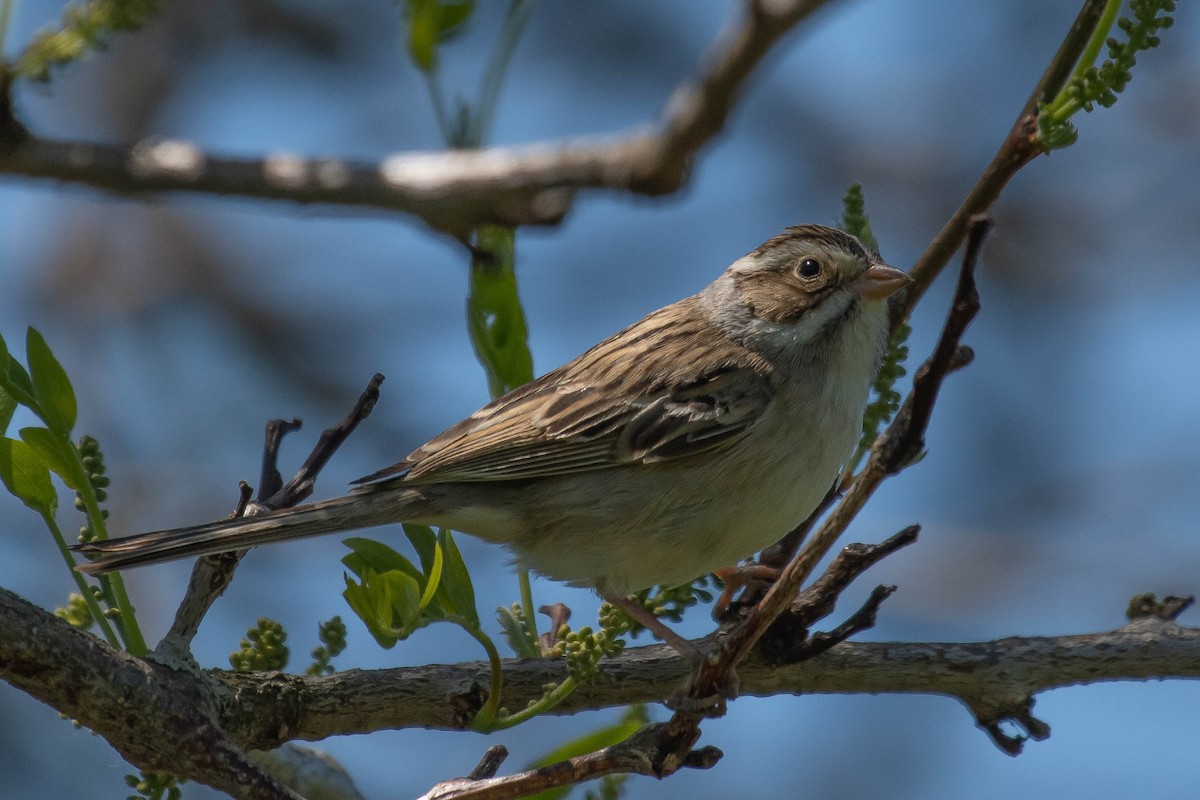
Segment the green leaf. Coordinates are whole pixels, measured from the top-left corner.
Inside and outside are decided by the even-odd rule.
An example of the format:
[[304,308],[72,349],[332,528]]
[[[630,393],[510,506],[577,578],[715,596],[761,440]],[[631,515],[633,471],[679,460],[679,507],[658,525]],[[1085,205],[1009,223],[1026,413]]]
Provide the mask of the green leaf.
[[423,572],[428,575],[436,557],[435,552],[438,547],[437,536],[433,529],[427,526],[413,523],[403,523],[402,528],[417,554],[420,561]]
[[527,628],[511,608],[501,606],[496,609],[497,618],[500,625],[502,633],[516,657],[521,658],[541,658],[543,655],[536,641],[531,638]]
[[57,495],[51,483],[49,471],[40,454],[26,442],[7,438],[0,438],[0,479],[9,492],[22,501],[26,506],[39,513],[52,516],[57,508]]
[[80,465],[74,454],[64,450],[72,447],[70,443],[47,428],[37,427],[26,427],[19,431],[20,438],[36,451],[43,461],[44,465],[60,477],[69,488],[80,491],[86,478],[81,472]]
[[4,363],[0,364],[0,387],[5,393],[19,404],[31,409],[40,416],[41,412],[40,405],[35,397],[32,383],[29,375],[21,364],[9,354]]
[[462,31],[475,6],[474,0],[408,0],[406,10],[409,26],[408,46],[410,56],[422,71],[429,73],[437,68],[437,49],[440,44],[452,38]]
[[[562,745],[531,764],[529,768],[534,769],[547,766],[618,744],[626,739],[650,721],[645,706],[639,704],[630,707],[619,721],[583,735]],[[568,785],[547,790],[530,796],[530,800],[556,800],[565,796],[573,787]]]
[[7,433],[8,428],[15,410],[18,405],[17,401],[0,387],[0,435]]
[[473,12],[476,4],[474,0],[444,0],[436,3],[437,9],[437,33],[439,43],[447,41],[461,33],[467,21]]
[[453,538],[449,530],[441,529],[438,535],[438,542],[444,558],[441,578],[440,593],[445,599],[442,605],[448,605],[452,614],[460,618],[463,624],[479,630],[480,623],[475,600],[472,579]]
[[860,184],[856,182],[850,185],[843,199],[843,216],[840,227],[857,238],[873,252],[879,254],[879,248],[877,240],[873,233],[868,216],[865,211],[865,198]]
[[27,360],[31,375],[33,392],[41,407],[40,415],[50,429],[64,435],[69,435],[76,421],[77,408],[75,394],[66,372],[55,357],[42,336],[36,329],[29,327],[27,335]]
[[408,0],[407,11],[409,26],[408,46],[410,55],[419,68],[426,73],[432,72],[436,66],[436,59],[438,14],[436,0]]
[[377,573],[367,568],[362,577],[362,583],[355,583],[348,575],[344,575],[346,586],[343,595],[350,607],[363,622],[381,647],[389,649],[399,641],[408,637],[412,632],[434,620],[421,617],[419,605],[420,593],[418,581],[401,571]]
[[440,585],[443,567],[443,551],[439,545],[435,550],[434,559],[426,574],[427,581],[419,603],[419,607],[422,611],[430,605]]
[[494,398],[533,379],[532,358],[528,346],[528,329],[519,296],[515,266],[515,237],[512,229],[495,226],[486,226],[476,231],[470,271],[470,290],[467,306],[467,314],[472,343],[477,357],[487,373],[490,392]]
[[378,574],[398,570],[417,580],[422,579],[422,573],[405,557],[387,545],[365,537],[353,537],[343,540],[344,544],[352,549],[352,553],[348,554],[341,559],[342,563],[360,579],[364,578],[364,572],[368,569]]

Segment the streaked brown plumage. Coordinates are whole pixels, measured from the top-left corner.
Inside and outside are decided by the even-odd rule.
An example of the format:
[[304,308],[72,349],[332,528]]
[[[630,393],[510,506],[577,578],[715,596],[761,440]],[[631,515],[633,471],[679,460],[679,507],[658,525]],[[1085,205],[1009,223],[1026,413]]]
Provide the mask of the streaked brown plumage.
[[96,572],[403,520],[449,527],[509,546],[519,562],[551,578],[591,587],[610,598],[657,583],[679,583],[742,559],[776,540],[811,512],[835,478],[857,437],[866,396],[886,343],[886,297],[908,282],[903,273],[881,264],[859,241],[836,229],[808,225],[790,228],[739,260],[702,292],[659,310],[542,377],[494,401],[420,447],[398,464],[369,476],[347,497],[247,518],[82,545],[79,549],[98,560],[80,569]]

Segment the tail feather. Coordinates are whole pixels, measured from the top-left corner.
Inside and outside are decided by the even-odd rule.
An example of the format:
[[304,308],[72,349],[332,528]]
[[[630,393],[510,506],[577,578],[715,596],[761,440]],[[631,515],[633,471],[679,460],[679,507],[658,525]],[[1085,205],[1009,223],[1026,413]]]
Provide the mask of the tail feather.
[[273,542],[394,523],[404,519],[407,505],[403,492],[378,492],[357,494],[270,513],[188,527],[151,532],[125,537],[79,544],[71,548],[95,560],[75,567],[82,573],[93,574],[187,558],[245,549]]

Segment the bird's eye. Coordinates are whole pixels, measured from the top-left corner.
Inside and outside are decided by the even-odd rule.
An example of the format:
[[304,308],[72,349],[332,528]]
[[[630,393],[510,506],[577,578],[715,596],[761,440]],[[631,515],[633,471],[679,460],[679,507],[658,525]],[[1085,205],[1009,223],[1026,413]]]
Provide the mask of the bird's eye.
[[798,274],[803,278],[810,279],[819,275],[822,268],[820,262],[812,258],[806,258],[800,262],[797,268]]

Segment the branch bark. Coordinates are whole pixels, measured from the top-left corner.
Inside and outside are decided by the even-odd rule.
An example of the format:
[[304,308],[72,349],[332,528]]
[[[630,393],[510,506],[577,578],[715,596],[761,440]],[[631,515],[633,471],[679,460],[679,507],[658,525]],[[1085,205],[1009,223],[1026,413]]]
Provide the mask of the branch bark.
[[[486,662],[375,670],[351,670],[324,677],[214,670],[192,673],[125,654],[0,588],[0,678],[101,734],[136,766],[180,773],[187,767],[193,778],[206,782],[207,768],[192,772],[214,724],[242,749],[271,749],[289,741],[401,728],[464,729],[487,684]],[[1200,630],[1152,615],[1107,632],[1048,637],[1012,637],[991,641],[958,643],[842,642],[814,659],[784,665],[753,652],[739,667],[743,695],[858,693],[915,693],[950,696],[965,704],[980,726],[1021,718],[1032,695],[1055,688],[1121,680],[1200,679]],[[662,700],[687,677],[690,665],[665,645],[632,648],[601,665],[604,681],[581,688],[549,713],[559,715]],[[545,683],[564,679],[566,672],[561,660],[506,660],[504,703],[517,708],[541,696]]]
[[40,179],[53,179],[123,193],[182,191],[400,212],[417,216],[430,226],[460,236],[482,224],[543,225],[558,223],[572,206],[574,191],[581,188],[617,190],[650,195],[673,193],[685,183],[694,157],[722,128],[746,81],[780,38],[831,0],[750,0],[741,19],[714,44],[694,79],[683,82],[664,106],[655,129],[629,132],[614,139],[546,142],[514,147],[464,151],[398,153],[376,163],[275,154],[253,159],[208,154],[186,141],[144,141],[131,146],[43,139],[33,135],[16,119],[7,86],[0,85],[0,172]]

